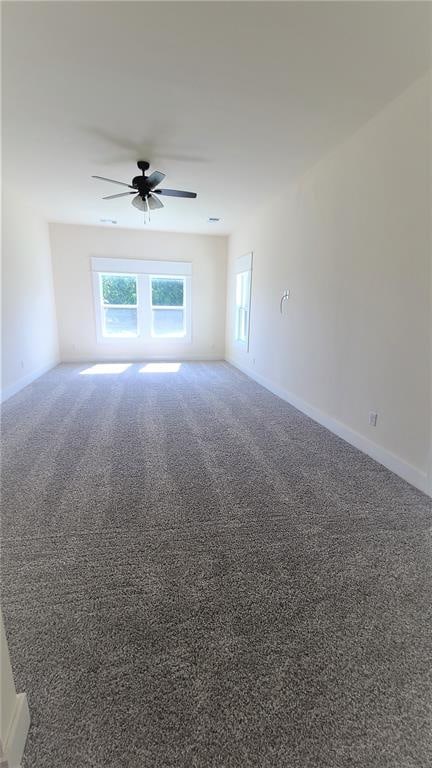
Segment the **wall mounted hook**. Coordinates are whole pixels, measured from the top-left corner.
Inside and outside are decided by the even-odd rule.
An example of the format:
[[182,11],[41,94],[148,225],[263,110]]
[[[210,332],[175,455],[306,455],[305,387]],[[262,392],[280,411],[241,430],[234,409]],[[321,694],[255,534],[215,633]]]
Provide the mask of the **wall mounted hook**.
[[289,289],[285,289],[280,301],[280,313],[283,314],[283,303],[284,301],[289,299],[290,295],[290,291]]

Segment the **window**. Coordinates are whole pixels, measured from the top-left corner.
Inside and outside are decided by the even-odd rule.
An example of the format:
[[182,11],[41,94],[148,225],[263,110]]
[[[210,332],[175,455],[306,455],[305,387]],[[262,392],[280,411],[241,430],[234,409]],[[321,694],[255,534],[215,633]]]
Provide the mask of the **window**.
[[252,253],[245,256],[241,257],[236,260],[235,291],[235,339],[239,344],[245,345],[248,350],[249,338],[250,313],[251,278],[252,272]]
[[240,273],[236,275],[236,340],[245,343],[247,343],[249,319],[249,293],[250,271]]
[[161,343],[165,340],[191,342],[191,264],[186,262],[173,262],[121,259],[98,258],[94,257],[91,261],[93,277],[95,308],[96,334],[98,342],[118,342],[136,340],[156,345]]
[[185,335],[185,308],[184,304],[185,298],[184,278],[170,277],[151,277],[152,328],[152,335],[155,337],[180,337]]
[[102,306],[102,321],[103,335],[107,337],[137,337],[138,331],[137,277],[130,275],[100,274],[100,291]]

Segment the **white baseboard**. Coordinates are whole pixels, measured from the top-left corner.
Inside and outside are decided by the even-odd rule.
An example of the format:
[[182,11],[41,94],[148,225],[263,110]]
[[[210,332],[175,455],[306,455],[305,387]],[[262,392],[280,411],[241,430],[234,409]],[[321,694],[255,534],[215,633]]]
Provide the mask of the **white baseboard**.
[[227,362],[234,366],[246,375],[320,424],[369,456],[426,494],[432,495],[432,489],[430,489],[427,474],[423,472],[381,446],[357,432],[338,420],[306,402],[301,398],[237,362],[231,358],[226,358]]
[[58,360],[49,364],[41,367],[28,374],[21,377],[14,383],[2,389],[0,393],[0,402],[2,403],[30,384],[42,375],[50,370],[58,364]]
[[8,768],[19,768],[24,751],[25,745],[30,724],[30,717],[26,694],[22,693],[16,695],[16,703],[14,712],[10,726],[7,735],[6,742],[4,746],[4,758],[7,762]]

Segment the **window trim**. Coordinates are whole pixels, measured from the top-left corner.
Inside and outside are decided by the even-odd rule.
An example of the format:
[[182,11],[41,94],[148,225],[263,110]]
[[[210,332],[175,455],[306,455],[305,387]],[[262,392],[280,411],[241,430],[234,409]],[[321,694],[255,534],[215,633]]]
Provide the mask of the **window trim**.
[[[93,288],[93,302],[97,344],[131,343],[156,347],[161,344],[190,344],[192,340],[192,313],[191,298],[192,264],[188,262],[180,262],[127,259],[90,257]],[[102,310],[103,306],[103,298],[101,290],[102,283],[101,278],[103,274],[135,276],[137,281],[137,335],[131,336],[110,336],[104,335]],[[185,334],[181,336],[152,336],[153,319],[152,314],[151,281],[153,277],[172,278],[182,278],[184,286],[183,305]],[[135,305],[126,305],[132,307]]]
[[139,275],[182,276],[192,276],[192,263],[181,261],[156,260],[101,257],[90,257],[92,272],[98,272],[120,274],[125,274],[129,273]]

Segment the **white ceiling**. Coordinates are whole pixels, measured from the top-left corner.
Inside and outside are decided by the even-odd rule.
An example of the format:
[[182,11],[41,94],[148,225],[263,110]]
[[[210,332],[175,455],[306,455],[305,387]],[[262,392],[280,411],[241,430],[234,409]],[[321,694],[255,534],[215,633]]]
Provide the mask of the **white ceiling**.
[[[152,214],[151,228],[220,233],[230,232],[236,219],[257,206],[264,197],[277,194],[296,176],[359,127],[429,68],[429,3],[401,2],[252,2],[51,2],[3,2],[3,183],[19,185],[49,220],[98,224],[102,218],[112,218],[125,227],[143,227],[142,216],[126,198],[102,202],[101,197],[122,189],[90,178],[93,173],[129,182],[136,171],[135,161],[141,157],[166,174],[165,186],[197,191],[197,200],[165,199],[165,209]],[[221,216],[221,224],[209,225],[208,216]]]

